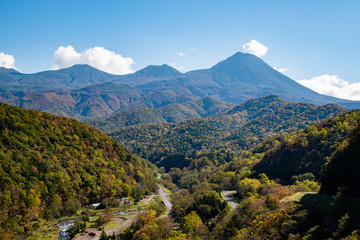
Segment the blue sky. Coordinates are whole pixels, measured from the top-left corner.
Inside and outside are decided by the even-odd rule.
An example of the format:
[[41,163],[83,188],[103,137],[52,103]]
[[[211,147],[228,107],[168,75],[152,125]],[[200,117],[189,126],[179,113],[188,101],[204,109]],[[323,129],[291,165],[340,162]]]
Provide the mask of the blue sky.
[[[98,64],[101,59],[89,62],[90,56],[100,56],[116,59],[110,67],[102,70],[107,70],[119,64],[126,64],[121,73],[140,69],[150,64],[170,64],[185,72],[193,69],[208,68],[238,51],[243,51],[243,45],[254,39],[269,49],[261,58],[272,66],[282,70],[287,69],[284,73],[295,80],[309,80],[301,83],[319,91],[326,84],[325,94],[346,98],[360,97],[359,71],[360,39],[360,1],[306,1],[199,1],[174,0],[130,1],[54,0],[50,1],[32,0],[0,0],[0,53],[4,56],[12,55],[15,60],[15,67],[22,72],[30,73],[64,66],[75,61]],[[60,46],[74,48],[67,48],[55,55]],[[71,61],[65,58],[71,54]],[[350,91],[358,88],[359,92]]]

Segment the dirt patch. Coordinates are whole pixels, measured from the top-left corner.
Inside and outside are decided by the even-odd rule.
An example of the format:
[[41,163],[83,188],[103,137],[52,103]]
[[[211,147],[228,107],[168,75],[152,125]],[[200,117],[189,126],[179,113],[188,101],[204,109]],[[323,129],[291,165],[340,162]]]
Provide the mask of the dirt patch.
[[[110,222],[98,228],[85,228],[84,232],[82,233],[78,236],[73,239],[76,240],[94,240],[99,239],[102,231],[104,230],[107,235],[111,235],[115,232],[115,235],[119,235],[122,231],[131,226],[132,222],[138,215],[138,214],[143,211],[130,211],[130,210],[125,214],[128,216],[121,215],[123,216],[115,215],[113,218]],[[149,195],[142,199],[142,203],[145,204],[149,204],[153,198],[157,195],[153,194]]]
[[[118,226],[125,222],[127,219],[123,217],[114,217],[111,222],[108,223],[103,226],[96,228],[85,228],[84,232],[75,238],[73,239],[76,240],[84,240],[99,239],[100,236],[103,229],[104,229],[107,234],[110,235],[113,233],[109,231],[108,233],[108,230],[105,230],[107,226],[112,226],[110,230],[117,227]],[[116,230],[115,233],[116,235]]]
[[144,204],[149,204],[151,201],[156,195],[152,194],[153,195],[148,195],[142,200]]

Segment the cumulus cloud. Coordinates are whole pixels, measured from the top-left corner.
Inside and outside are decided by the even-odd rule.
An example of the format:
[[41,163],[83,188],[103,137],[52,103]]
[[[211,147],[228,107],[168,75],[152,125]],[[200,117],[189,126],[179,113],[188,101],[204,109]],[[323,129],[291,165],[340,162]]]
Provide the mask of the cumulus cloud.
[[0,52],[0,67],[9,68],[11,68],[16,69],[15,64],[15,59],[13,55],[6,54],[2,52]]
[[61,46],[56,50],[53,64],[53,68],[56,69],[69,67],[75,64],[88,64],[93,67],[97,68],[103,71],[114,74],[126,74],[134,72],[131,67],[134,62],[132,58],[123,56],[112,51],[106,49],[102,47],[98,47],[90,48],[82,52],[78,52],[70,45],[66,47]]
[[255,40],[251,40],[251,41],[247,43],[242,46],[243,50],[247,52],[255,55],[259,57],[266,55],[267,52],[269,48],[259,42]]
[[340,78],[336,75],[330,75],[326,74],[308,79],[298,80],[297,82],[321,94],[327,95],[339,98],[353,100],[360,100],[360,82],[354,83],[350,83]]

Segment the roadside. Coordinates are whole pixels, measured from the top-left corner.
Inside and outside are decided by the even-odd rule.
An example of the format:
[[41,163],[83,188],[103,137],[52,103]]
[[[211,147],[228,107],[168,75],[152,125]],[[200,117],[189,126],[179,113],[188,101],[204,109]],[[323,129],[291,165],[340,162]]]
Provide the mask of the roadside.
[[[111,221],[101,226],[93,227],[94,223],[91,227],[84,228],[84,232],[74,238],[74,240],[95,240],[100,239],[100,237],[103,230],[109,236],[114,235],[112,234],[118,235],[122,233],[126,229],[131,226],[132,222],[137,218],[140,213],[147,209],[140,206],[145,206],[151,203],[151,202],[157,195],[153,194],[147,196],[141,201],[139,205],[134,205],[120,209],[117,208]],[[172,194],[165,192],[169,190],[167,190],[162,186],[158,183],[159,191],[159,195],[169,213],[172,208],[172,204],[170,200],[166,197]],[[96,214],[99,215],[100,211]]]
[[[122,231],[131,226],[132,221],[137,217],[140,212],[136,214],[131,216],[119,217],[113,220],[111,224],[111,226],[116,225],[116,226],[110,229],[108,229],[104,230],[107,235],[110,236],[113,234],[117,235],[121,233]],[[88,240],[93,239],[91,240],[96,240],[100,239],[101,234],[103,230],[99,230],[99,228],[86,228],[84,232],[78,236],[73,239],[76,240]],[[88,234],[92,233],[96,235],[91,236]],[[106,228],[106,224],[104,227]]]
[[110,236],[113,234],[118,235],[123,232],[126,228],[130,227],[132,223],[140,213],[147,209],[142,207],[144,205],[148,205],[153,200],[156,195],[152,194],[147,196],[141,201],[139,205],[134,205],[127,207],[129,208],[116,209],[117,213],[115,213],[111,221],[101,226],[95,227],[88,227],[84,229],[84,232],[72,239],[75,240],[93,240],[100,239],[101,234],[104,229],[106,234]]

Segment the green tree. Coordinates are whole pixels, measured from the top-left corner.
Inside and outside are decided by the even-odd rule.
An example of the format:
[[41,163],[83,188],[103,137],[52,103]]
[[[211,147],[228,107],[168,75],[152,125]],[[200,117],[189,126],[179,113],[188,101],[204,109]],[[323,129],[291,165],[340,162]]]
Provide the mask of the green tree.
[[183,220],[182,227],[183,231],[191,237],[189,238],[193,238],[203,236],[206,232],[207,228],[199,216],[194,210],[187,215],[185,216]]

